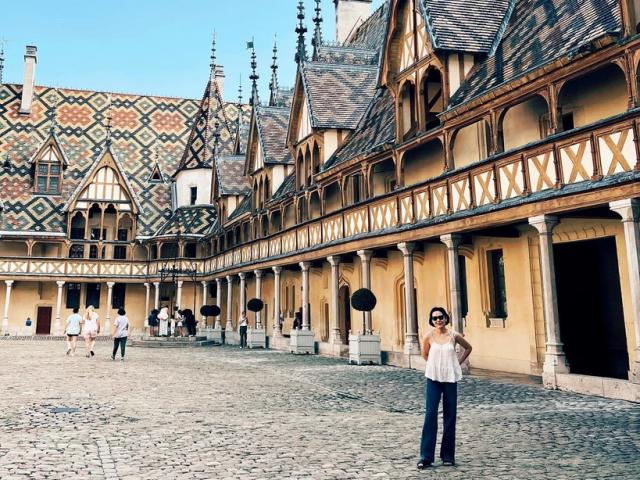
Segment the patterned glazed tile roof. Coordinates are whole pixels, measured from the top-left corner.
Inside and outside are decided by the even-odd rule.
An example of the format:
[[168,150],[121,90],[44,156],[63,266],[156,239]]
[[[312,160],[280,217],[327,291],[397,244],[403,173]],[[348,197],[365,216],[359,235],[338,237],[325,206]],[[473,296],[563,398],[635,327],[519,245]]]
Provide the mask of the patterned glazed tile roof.
[[325,171],[335,166],[345,162],[359,155],[375,152],[383,148],[384,144],[392,144],[395,140],[395,112],[393,95],[385,88],[380,88],[377,92],[361,122],[356,130],[342,147],[336,151],[328,161],[323,166],[321,170]]
[[390,9],[389,6],[391,0],[385,0],[381,6],[361,25],[358,28],[345,44],[345,46],[360,46],[378,51],[382,50],[385,39],[388,17]]
[[295,171],[288,175],[280,186],[272,196],[270,201],[276,201],[281,199],[285,197],[290,193],[295,191]]
[[227,220],[228,222],[232,221],[246,213],[250,213],[252,209],[252,194],[248,194],[242,201],[238,206],[229,216]]
[[218,222],[215,207],[208,205],[199,205],[195,206],[189,206],[178,208],[158,231],[155,236],[171,236],[175,235],[179,232],[183,235],[209,235],[215,228]]
[[306,93],[308,97],[311,112],[312,126],[318,128],[355,129],[371,100],[375,92],[378,70],[378,66],[360,65],[330,64],[314,62],[303,63],[301,70]]
[[486,53],[490,52],[506,20],[515,0],[423,0],[421,4],[433,44],[435,49],[452,50],[476,53]]
[[516,4],[508,25],[494,55],[490,56],[475,69],[450,101],[450,107],[457,106],[536,69],[561,57],[571,55],[592,42],[608,34],[618,35],[623,29],[618,0],[517,0]]
[[290,108],[284,107],[275,107],[259,106],[256,110],[256,119],[259,137],[264,157],[264,162],[272,164],[289,164],[294,162],[290,152],[286,145],[285,139],[289,121],[290,112]]
[[293,88],[279,88],[278,90],[277,105],[274,106],[282,107],[291,108],[293,98],[294,90]]
[[378,50],[370,49],[359,46],[354,47],[342,46],[330,46],[324,45],[318,48],[318,54],[315,61],[327,63],[336,63],[356,65],[377,65],[379,60]]
[[[10,166],[0,173],[0,200],[4,202],[1,230],[66,233],[66,216],[61,209],[104,149],[106,134],[106,117],[109,93],[102,92],[36,87],[32,113],[27,116],[18,114],[22,89],[21,85],[3,84],[0,88],[0,159],[9,154]],[[173,175],[184,151],[191,131],[192,121],[198,111],[198,102],[194,100],[122,94],[112,94],[112,148],[142,208],[138,221],[138,235],[145,236],[153,234],[171,215],[170,186],[162,182],[152,183],[148,181],[156,159],[164,176]],[[60,195],[34,195],[33,190],[33,177],[29,161],[35,150],[48,135],[56,97],[57,101],[57,135],[69,163],[64,173]],[[234,105],[227,105],[225,109],[229,115],[235,110]]]
[[251,191],[250,183],[247,177],[244,176],[244,172],[245,156],[219,156],[215,162],[219,191],[221,195],[248,195]]

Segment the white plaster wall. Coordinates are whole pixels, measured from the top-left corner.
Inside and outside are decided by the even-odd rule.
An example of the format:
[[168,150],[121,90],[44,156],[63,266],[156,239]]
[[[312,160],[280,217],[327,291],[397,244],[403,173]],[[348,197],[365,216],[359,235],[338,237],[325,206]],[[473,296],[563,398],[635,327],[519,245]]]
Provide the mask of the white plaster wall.
[[211,196],[211,187],[212,173],[211,169],[195,169],[191,170],[185,170],[178,173],[176,180],[177,207],[190,206],[190,187],[198,187],[196,204],[208,204]]

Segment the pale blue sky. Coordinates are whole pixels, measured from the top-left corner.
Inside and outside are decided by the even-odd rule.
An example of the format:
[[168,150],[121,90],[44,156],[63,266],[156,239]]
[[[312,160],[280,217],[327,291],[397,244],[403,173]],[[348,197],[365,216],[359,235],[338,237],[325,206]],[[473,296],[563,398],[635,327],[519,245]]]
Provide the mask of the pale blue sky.
[[[23,2],[4,2],[0,19],[0,38],[5,40],[5,59],[4,81],[10,83],[22,83],[24,46],[33,43],[38,46],[37,84],[93,90],[200,98],[208,76],[212,30],[217,30],[219,63],[224,65],[226,74],[225,99],[236,99],[239,78],[242,73],[246,101],[250,58],[246,49],[246,41],[254,37],[258,56],[261,96],[268,88],[274,33],[278,37],[281,86],[292,86],[295,73],[294,53],[297,0],[31,0]],[[332,0],[322,0],[325,39],[333,40],[335,36],[335,12]],[[305,0],[308,49],[310,45],[314,0]],[[383,0],[373,0],[374,9],[381,4]]]

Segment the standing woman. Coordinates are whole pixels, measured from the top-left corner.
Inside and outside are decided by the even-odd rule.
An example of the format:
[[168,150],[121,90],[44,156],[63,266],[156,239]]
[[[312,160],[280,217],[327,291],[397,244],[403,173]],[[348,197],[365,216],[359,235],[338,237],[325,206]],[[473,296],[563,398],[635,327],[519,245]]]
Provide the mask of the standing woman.
[[98,321],[99,317],[95,310],[94,306],[90,305],[87,309],[83,322],[83,331],[85,343],[86,356],[91,357],[95,355],[93,351],[98,333],[100,332],[99,322]]
[[159,335],[164,337],[168,336],[168,325],[169,315],[167,306],[163,306],[157,316],[159,323]]
[[[422,343],[422,357],[427,361],[425,374],[426,378],[426,409],[421,441],[420,454],[420,460],[417,465],[418,469],[428,468],[434,462],[437,431],[437,415],[441,396],[443,400],[443,433],[440,456],[444,466],[455,466],[455,435],[457,400],[457,382],[461,380],[462,376],[461,364],[467,359],[472,350],[472,346],[465,340],[461,334],[447,327],[450,322],[449,315],[443,307],[434,307],[431,311],[429,317],[429,323],[434,329],[425,336]],[[456,351],[456,344],[460,345],[464,350],[459,360]]]
[[126,312],[122,307],[117,311],[118,315],[113,324],[113,332],[114,344],[111,359],[114,360],[119,347],[120,349],[121,361],[124,361],[126,343],[128,335],[129,325],[129,321],[126,316]]

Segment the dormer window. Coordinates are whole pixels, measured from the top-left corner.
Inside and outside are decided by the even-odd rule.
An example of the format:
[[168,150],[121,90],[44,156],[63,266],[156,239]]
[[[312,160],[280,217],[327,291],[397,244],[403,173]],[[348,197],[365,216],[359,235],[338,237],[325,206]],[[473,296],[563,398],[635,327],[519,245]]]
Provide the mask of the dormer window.
[[148,178],[148,182],[151,183],[160,183],[164,182],[164,179],[159,167],[160,166],[156,163],[154,166],[150,175]]
[[39,157],[36,161],[35,170],[35,180],[34,184],[36,193],[47,194],[60,194],[61,186],[62,164],[55,151],[53,146],[49,145]]

